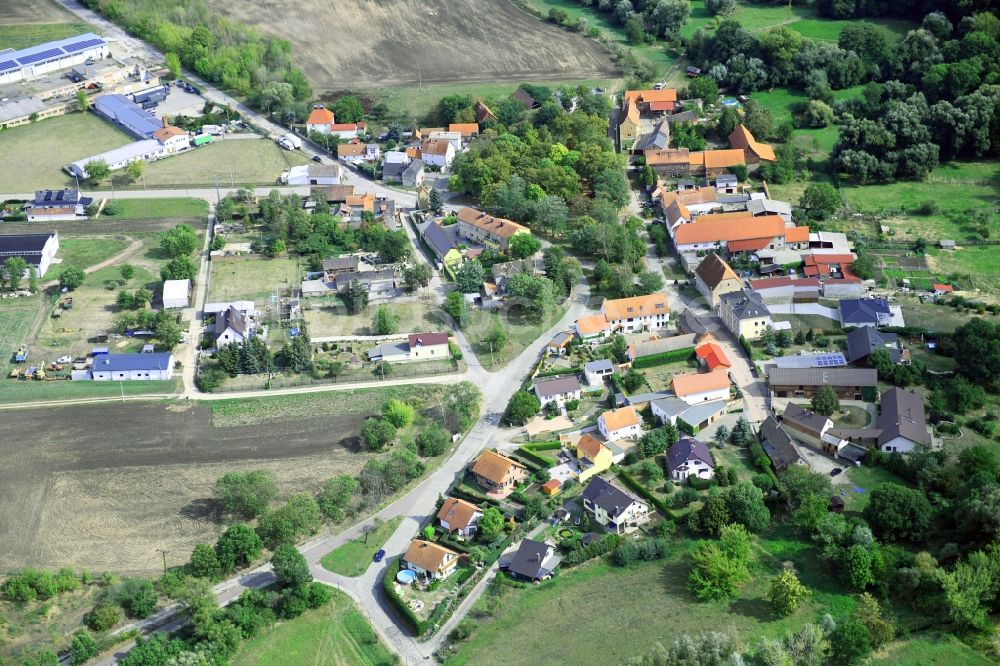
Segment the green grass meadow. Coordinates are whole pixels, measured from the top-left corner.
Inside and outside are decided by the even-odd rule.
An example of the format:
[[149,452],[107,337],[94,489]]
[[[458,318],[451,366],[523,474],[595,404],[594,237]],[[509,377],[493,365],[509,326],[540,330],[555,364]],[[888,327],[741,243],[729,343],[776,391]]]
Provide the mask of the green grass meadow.
[[386,522],[382,523],[373,531],[368,534],[367,539],[363,537],[349,542],[330,552],[321,559],[321,563],[324,568],[334,573],[346,576],[354,577],[362,575],[372,563],[374,555],[384,544],[397,528],[402,520],[402,516],[397,516]]
[[88,24],[80,22],[72,22],[68,23],[47,23],[8,25],[0,25],[0,50],[11,49],[18,50],[46,42],[69,38],[87,32],[93,32],[93,27]]
[[115,215],[111,216],[102,213],[102,218],[130,220],[187,217],[200,218],[207,215],[207,204],[203,199],[187,198],[171,198],[141,199],[117,198],[113,203]]
[[332,602],[321,608],[308,611],[295,619],[283,621],[243,644],[231,662],[239,666],[270,666],[278,664],[285,666],[389,666],[395,663],[394,657],[350,598],[342,592],[334,589]]
[[57,276],[60,271],[68,267],[77,267],[83,269],[106,260],[128,247],[129,242],[122,238],[115,238],[103,237],[99,238],[77,237],[61,237],[60,242],[60,248],[57,256],[62,260],[53,273],[53,277]]

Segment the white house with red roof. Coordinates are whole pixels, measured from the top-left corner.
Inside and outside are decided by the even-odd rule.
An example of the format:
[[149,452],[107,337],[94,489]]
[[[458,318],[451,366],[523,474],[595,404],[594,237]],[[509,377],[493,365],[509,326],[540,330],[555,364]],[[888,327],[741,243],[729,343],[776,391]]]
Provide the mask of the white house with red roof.
[[383,361],[393,363],[404,363],[446,359],[450,358],[449,334],[441,332],[430,332],[424,333],[411,334],[404,340],[384,343],[368,351],[369,360],[374,362]]

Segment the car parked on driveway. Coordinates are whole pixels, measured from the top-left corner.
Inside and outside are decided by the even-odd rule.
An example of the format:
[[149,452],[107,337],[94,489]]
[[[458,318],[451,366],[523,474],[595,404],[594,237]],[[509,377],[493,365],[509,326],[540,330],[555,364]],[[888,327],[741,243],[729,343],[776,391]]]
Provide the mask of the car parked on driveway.
[[379,549],[375,554],[373,560],[377,563],[382,561],[386,553],[384,549]]

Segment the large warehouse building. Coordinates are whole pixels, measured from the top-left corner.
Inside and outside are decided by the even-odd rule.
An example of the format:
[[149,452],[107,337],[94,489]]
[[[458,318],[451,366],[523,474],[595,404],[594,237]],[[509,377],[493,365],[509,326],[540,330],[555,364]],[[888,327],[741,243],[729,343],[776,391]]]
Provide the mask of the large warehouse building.
[[107,42],[93,33],[86,33],[78,36],[49,42],[17,51],[0,52],[0,84],[12,83],[29,80],[49,73],[83,64],[89,59],[100,59],[110,56],[110,48]]

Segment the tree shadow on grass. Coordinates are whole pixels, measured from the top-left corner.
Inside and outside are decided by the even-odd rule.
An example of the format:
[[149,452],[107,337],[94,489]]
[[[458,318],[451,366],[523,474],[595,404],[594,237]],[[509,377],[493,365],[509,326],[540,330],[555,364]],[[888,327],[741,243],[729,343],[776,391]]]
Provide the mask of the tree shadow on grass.
[[735,614],[755,619],[761,622],[768,622],[777,619],[769,602],[760,598],[752,599],[739,599],[730,603],[729,610]]

